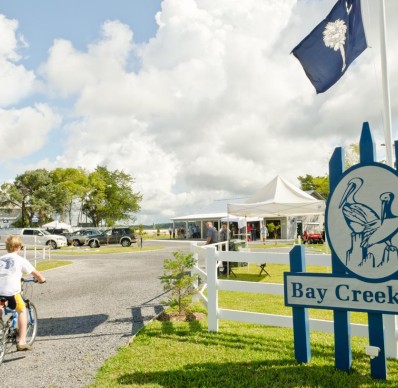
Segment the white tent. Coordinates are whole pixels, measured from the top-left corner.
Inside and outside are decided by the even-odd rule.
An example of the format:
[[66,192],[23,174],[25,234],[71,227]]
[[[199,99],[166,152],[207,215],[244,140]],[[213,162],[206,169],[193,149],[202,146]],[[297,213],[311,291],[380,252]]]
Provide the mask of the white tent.
[[72,227],[70,225],[60,221],[56,220],[49,223],[43,225],[44,228],[53,229],[66,229],[70,231],[72,231]]
[[325,210],[325,201],[316,199],[279,176],[277,176],[270,182],[246,201],[246,203],[234,204],[228,204],[228,214],[232,214],[236,216],[253,217],[253,216],[270,217],[276,216],[279,217],[323,214]]

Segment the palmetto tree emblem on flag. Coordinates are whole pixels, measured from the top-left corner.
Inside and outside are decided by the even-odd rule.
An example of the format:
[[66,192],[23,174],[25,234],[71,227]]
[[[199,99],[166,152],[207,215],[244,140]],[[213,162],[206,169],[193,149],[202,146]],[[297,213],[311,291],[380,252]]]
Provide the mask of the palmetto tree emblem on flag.
[[343,20],[337,19],[336,21],[327,23],[327,24],[323,32],[323,40],[326,46],[327,47],[331,48],[335,51],[340,51],[342,58],[343,62],[342,73],[346,67],[345,54],[344,46],[346,41],[347,26]]
[[307,76],[315,88],[317,93],[323,93],[338,81],[347,70],[352,62],[366,49],[367,45],[361,12],[361,0],[338,0],[333,8],[326,18],[321,21],[292,51],[294,55],[300,62]]

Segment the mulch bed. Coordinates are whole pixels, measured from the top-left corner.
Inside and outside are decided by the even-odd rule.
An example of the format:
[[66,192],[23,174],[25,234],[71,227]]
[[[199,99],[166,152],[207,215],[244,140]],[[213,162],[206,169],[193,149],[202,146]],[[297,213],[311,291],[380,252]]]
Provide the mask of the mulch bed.
[[158,316],[157,320],[162,321],[186,321],[186,322],[205,319],[206,318],[206,314],[197,312],[186,314],[180,314],[177,312],[170,312],[168,313],[164,312]]

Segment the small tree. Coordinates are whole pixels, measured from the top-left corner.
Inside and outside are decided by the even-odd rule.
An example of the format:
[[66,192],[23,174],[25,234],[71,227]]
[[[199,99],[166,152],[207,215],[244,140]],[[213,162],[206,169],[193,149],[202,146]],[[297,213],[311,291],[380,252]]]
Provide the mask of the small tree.
[[280,228],[280,225],[276,225],[272,222],[270,223],[268,223],[267,226],[269,232],[273,237],[275,240],[277,237],[277,232]]
[[196,263],[192,253],[187,254],[180,251],[175,251],[173,254],[173,258],[164,260],[164,274],[160,278],[165,291],[170,291],[169,296],[169,306],[178,306],[178,310],[180,315],[185,312],[191,301],[190,297],[197,292],[193,285],[199,277],[196,274],[192,276],[190,272]]

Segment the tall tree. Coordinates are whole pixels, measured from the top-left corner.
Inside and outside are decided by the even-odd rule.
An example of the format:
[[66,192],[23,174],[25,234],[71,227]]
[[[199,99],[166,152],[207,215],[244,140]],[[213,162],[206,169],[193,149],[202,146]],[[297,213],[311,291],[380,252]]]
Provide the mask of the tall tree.
[[69,224],[72,224],[72,214],[75,206],[83,201],[89,189],[88,184],[88,173],[82,168],[57,168],[51,172],[51,177],[56,189],[54,197],[55,201],[53,204],[54,209],[60,216],[62,220],[66,220],[66,215],[69,217]]
[[25,227],[25,218],[28,222],[29,226],[32,226],[32,220],[34,216],[38,216],[41,222],[52,216],[53,208],[51,204],[54,196],[54,187],[49,172],[45,169],[37,169],[35,170],[29,170],[15,178],[14,183],[5,183],[1,186],[0,201],[0,206],[16,207],[21,209],[21,225]]
[[93,222],[97,227],[102,220],[109,226],[114,225],[117,221],[130,220],[134,219],[133,214],[140,210],[139,202],[142,200],[142,194],[133,192],[133,187],[134,179],[127,173],[118,170],[110,171],[105,166],[98,166],[95,171],[89,174],[88,179],[88,185],[90,189],[87,194],[83,207],[83,211]]

